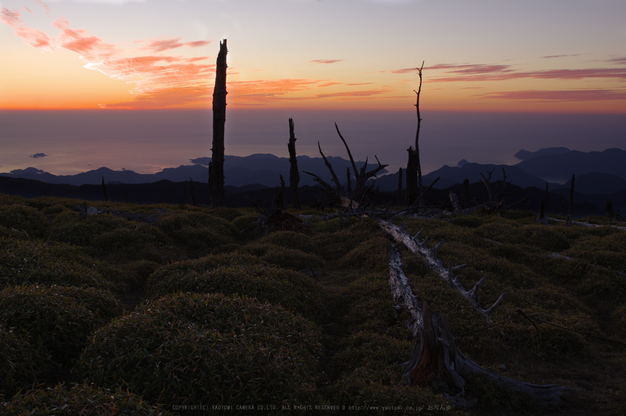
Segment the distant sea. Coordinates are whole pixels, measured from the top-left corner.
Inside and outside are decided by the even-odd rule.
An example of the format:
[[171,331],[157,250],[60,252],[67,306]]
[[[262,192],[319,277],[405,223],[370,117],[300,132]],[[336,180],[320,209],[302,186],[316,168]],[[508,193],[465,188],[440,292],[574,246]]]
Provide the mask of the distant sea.
[[[212,121],[210,110],[169,110],[135,111],[86,110],[76,111],[8,111],[0,111],[0,173],[32,166],[57,175],[78,173],[105,166],[115,170],[127,169],[140,173],[153,173],[165,168],[191,164],[190,159],[211,155]],[[462,159],[478,163],[514,164],[519,161],[512,156],[521,149],[532,151],[542,148],[562,146],[581,151],[600,151],[613,147],[623,148],[626,135],[626,114],[579,114],[438,112],[422,110],[422,125],[420,135],[420,149],[423,172],[428,173],[446,164],[454,166]],[[303,110],[235,109],[227,108],[225,154],[243,156],[258,153],[269,153],[288,158],[287,143],[289,138],[288,117],[294,117],[297,154],[318,157],[318,140],[326,156],[348,157],[333,124],[337,123],[355,158],[375,163],[374,155],[393,172],[406,164],[408,147],[415,143],[416,111],[323,111]]]

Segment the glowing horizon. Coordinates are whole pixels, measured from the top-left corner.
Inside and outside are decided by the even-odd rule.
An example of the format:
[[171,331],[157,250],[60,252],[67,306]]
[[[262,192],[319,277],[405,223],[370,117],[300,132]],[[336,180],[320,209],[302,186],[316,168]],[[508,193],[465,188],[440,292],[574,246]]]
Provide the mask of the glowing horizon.
[[[0,52],[11,59],[0,61],[0,110],[151,109],[210,109],[215,60],[220,40],[227,38],[229,47],[228,100],[229,108],[373,110],[403,110],[412,107],[419,82],[416,68],[425,60],[422,108],[430,111],[626,113],[626,57],[622,51],[626,38],[619,16],[626,15],[626,5],[600,1],[596,6],[559,1],[549,4],[531,1],[523,8],[516,4],[491,8],[457,2],[444,6],[421,1],[351,0],[336,4],[294,0],[241,2],[193,1],[186,2],[101,0],[83,1],[4,1],[0,13]],[[526,21],[533,21],[533,31],[527,31]],[[569,21],[560,15],[567,7]],[[411,23],[412,16],[421,16],[418,23]],[[583,22],[589,30],[580,30]]]

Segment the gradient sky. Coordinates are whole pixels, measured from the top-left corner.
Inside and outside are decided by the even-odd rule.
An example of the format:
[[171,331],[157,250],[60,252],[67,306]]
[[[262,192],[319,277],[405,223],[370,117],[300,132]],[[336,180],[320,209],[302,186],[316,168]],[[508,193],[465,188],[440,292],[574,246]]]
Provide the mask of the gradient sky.
[[[23,110],[147,110],[210,109],[215,60],[221,39],[228,39],[228,110],[363,111],[366,115],[378,111],[414,112],[415,92],[419,84],[416,68],[424,62],[424,82],[421,107],[424,112],[539,113],[585,113],[626,115],[626,2],[622,0],[473,0],[199,0],[47,0],[27,1],[0,0],[0,111]],[[404,159],[412,138],[410,133],[399,142],[399,159]],[[0,160],[0,171],[20,167],[22,162]],[[14,131],[12,140],[27,137]]]

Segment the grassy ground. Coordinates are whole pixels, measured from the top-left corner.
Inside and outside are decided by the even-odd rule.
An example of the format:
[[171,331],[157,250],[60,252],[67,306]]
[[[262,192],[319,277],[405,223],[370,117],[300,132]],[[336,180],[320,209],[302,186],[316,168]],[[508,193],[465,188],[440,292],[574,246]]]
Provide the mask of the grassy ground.
[[[414,341],[403,323],[407,316],[394,308],[389,291],[387,261],[390,242],[371,219],[323,219],[318,212],[302,210],[295,214],[309,214],[310,232],[306,234],[286,231],[266,234],[256,226],[257,214],[247,209],[210,209],[188,206],[97,203],[98,209],[131,212],[159,220],[153,225],[103,213],[82,218],[76,209],[83,201],[52,198],[23,199],[0,194],[0,361],[8,370],[0,382],[0,394],[10,415],[44,405],[99,403],[103,415],[117,400],[120,409],[141,409],[142,414],[188,413],[183,405],[221,406],[264,406],[263,411],[307,412],[323,405],[339,414],[342,406],[385,414],[550,414],[555,410],[538,408],[526,397],[504,390],[482,378],[467,380],[466,397],[479,400],[473,409],[456,409],[446,397],[457,393],[442,386],[420,389],[405,384],[401,364],[409,359]],[[574,392],[564,397],[565,414],[626,414],[626,346],[605,339],[626,341],[626,233],[615,229],[536,225],[536,214],[519,211],[433,219],[397,218],[394,222],[413,234],[423,228],[431,243],[446,240],[438,254],[445,264],[467,264],[457,271],[466,288],[487,275],[481,294],[485,308],[504,291],[509,295],[493,315],[494,322],[518,318],[484,331],[485,321],[418,258],[402,250],[404,268],[416,296],[448,319],[459,350],[478,364],[508,376],[533,383],[564,385]]]

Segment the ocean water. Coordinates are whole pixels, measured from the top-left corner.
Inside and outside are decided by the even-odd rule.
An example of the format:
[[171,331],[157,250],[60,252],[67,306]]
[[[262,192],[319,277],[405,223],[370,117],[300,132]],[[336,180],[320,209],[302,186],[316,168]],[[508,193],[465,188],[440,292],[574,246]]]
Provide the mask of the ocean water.
[[[56,174],[75,174],[104,166],[117,170],[127,169],[142,173],[153,173],[164,168],[190,164],[192,159],[211,155],[212,115],[208,110],[98,111],[85,110],[81,111],[0,111],[0,173],[32,167]],[[600,151],[613,147],[623,148],[626,135],[626,115],[614,114],[466,113],[435,112],[422,111],[422,125],[420,135],[420,149],[423,172],[427,173],[445,164],[454,166],[462,159],[479,163],[516,164],[514,154],[521,149],[533,151],[546,147],[564,146],[574,150]],[[288,117],[294,117],[297,154],[319,157],[318,140],[326,156],[348,157],[335,129],[335,121],[349,145],[355,159],[375,162],[374,155],[393,172],[406,164],[408,147],[415,143],[416,115],[414,111],[322,111],[253,109],[245,110],[228,108],[227,112],[225,154],[244,156],[256,153],[269,153],[288,158],[287,143],[289,138]]]

